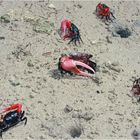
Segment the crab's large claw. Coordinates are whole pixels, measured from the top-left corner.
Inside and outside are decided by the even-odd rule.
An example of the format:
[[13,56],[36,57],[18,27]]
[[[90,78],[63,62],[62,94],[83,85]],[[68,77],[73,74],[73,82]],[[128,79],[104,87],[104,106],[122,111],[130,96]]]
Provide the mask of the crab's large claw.
[[[60,62],[62,69],[68,72],[69,72],[79,75],[87,77],[92,77],[94,73],[95,73],[94,69],[91,68],[91,67],[84,63],[76,60],[71,59],[69,56],[63,56],[62,58],[61,56]],[[78,66],[83,67],[81,68],[87,69],[87,70],[92,72],[93,74],[87,73],[79,69]]]
[[0,114],[3,113],[13,110],[18,110],[16,111],[21,112],[22,106],[20,103],[16,103],[18,104],[13,104],[10,106],[6,108],[1,111],[0,110]]
[[67,19],[64,20],[61,22],[60,33],[61,38],[65,40],[66,39],[70,37],[70,34],[71,22],[70,20],[65,20]]
[[88,70],[92,71],[94,73],[93,74],[91,74],[84,72],[78,69],[77,67],[75,69],[74,68],[72,72],[74,72],[76,74],[87,77],[92,77],[95,73],[94,69],[91,68],[91,67],[84,63],[79,61],[74,61],[74,64],[77,66],[81,66],[82,67],[87,69]]

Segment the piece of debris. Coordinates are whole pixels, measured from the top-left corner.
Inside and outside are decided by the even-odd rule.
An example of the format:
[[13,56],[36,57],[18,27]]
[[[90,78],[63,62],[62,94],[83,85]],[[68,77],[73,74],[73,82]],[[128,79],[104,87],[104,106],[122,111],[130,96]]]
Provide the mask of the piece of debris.
[[4,40],[5,38],[6,37],[0,36],[0,40]]
[[53,31],[54,23],[50,23],[49,21],[42,19],[40,19],[36,21],[33,26],[33,30],[38,33],[47,33],[49,36],[52,31]]
[[113,64],[106,63],[105,66],[109,69],[119,73],[121,72],[121,68],[117,66],[111,65]]
[[107,42],[112,44],[111,37],[110,36],[106,36]]
[[52,52],[46,52],[41,55],[47,57],[50,56],[51,56]]
[[10,23],[10,16],[7,14],[4,15],[0,17],[0,21],[6,23]]
[[30,60],[27,64],[28,67],[34,67],[34,65]]
[[53,4],[49,4],[49,6],[48,7],[52,9],[56,9],[56,8]]
[[88,121],[92,119],[93,118],[93,114],[88,112],[84,113],[79,113],[81,112],[75,113],[75,111],[72,115],[72,118],[84,119],[84,120]]
[[67,113],[71,112],[73,109],[71,106],[67,105],[66,105],[64,109],[64,112]]
[[91,120],[93,117],[94,116],[90,113],[85,113],[80,117],[87,121]]
[[12,86],[16,86],[20,85],[19,81],[15,78],[17,77],[11,77],[9,80],[9,81]]
[[89,42],[92,44],[90,45],[94,45],[98,42],[95,40]]
[[83,7],[81,6],[83,5],[79,4],[76,6],[80,9]]

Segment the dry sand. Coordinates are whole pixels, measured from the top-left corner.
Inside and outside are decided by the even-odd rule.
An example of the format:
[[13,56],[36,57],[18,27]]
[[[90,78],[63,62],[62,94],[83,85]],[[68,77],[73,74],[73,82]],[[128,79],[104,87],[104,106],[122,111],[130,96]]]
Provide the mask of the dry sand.
[[[79,139],[132,139],[131,134],[135,127],[140,127],[140,106],[136,99],[132,96],[131,89],[134,79],[140,77],[140,1],[106,1],[105,3],[115,11],[116,23],[120,23],[129,27],[132,31],[132,35],[128,38],[113,37],[111,32],[107,31],[109,26],[94,15],[96,5],[101,1],[91,1],[87,2],[73,1],[66,2],[50,1],[54,5],[56,9],[47,8],[49,5],[47,1],[26,1],[22,2],[12,1],[3,1],[0,5],[0,17],[8,12],[12,15],[10,23],[0,23],[0,37],[6,37],[0,40],[0,96],[1,109],[13,103],[21,102],[28,118],[27,126],[21,125],[10,130],[3,134],[3,139],[62,139],[72,139],[76,132]],[[54,79],[51,75],[50,71],[57,68],[58,59],[62,53],[66,53],[75,52],[75,51],[84,52],[93,54],[93,59],[97,64],[99,68],[97,75],[101,84],[98,84],[90,79],[81,77],[60,79]],[[84,44],[78,46],[68,45],[68,41],[62,41],[57,31],[60,27],[60,23],[64,18],[68,18],[79,27]],[[33,29],[33,24],[24,20],[29,18],[33,20],[36,18],[41,17],[45,18],[54,23],[54,28],[50,35],[43,33],[36,33]]]

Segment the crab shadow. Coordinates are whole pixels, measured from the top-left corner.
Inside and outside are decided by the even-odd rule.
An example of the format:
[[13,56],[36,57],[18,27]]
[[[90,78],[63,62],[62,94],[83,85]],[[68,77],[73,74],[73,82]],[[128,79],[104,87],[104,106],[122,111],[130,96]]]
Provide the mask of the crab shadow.
[[84,77],[76,75],[72,74],[74,75],[71,75],[67,73],[66,73],[62,75],[60,71],[57,69],[52,69],[54,70],[50,70],[49,73],[51,77],[58,80],[62,79],[66,79],[77,80],[75,79],[85,80],[90,79],[90,80],[98,85],[99,85],[103,82],[101,81],[100,80],[98,77],[89,77],[91,78],[87,77]]
[[87,79],[87,77],[83,77],[76,75],[72,74],[74,75],[67,74],[69,73],[61,74],[61,72],[57,69],[52,69],[54,70],[50,70],[49,73],[52,78],[57,79]]
[[112,32],[113,37],[116,37],[127,38],[132,35],[132,31],[130,27],[129,29],[127,26],[120,23],[116,21],[112,23],[111,23],[108,28],[108,31]]

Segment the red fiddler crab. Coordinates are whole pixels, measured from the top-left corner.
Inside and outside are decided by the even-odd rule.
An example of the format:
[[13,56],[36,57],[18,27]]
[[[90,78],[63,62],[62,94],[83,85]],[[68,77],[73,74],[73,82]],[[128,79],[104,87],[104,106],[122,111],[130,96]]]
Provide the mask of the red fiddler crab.
[[71,39],[68,44],[70,44],[72,42],[76,43],[74,44],[77,45],[76,42],[78,41],[80,45],[80,42],[84,43],[82,42],[84,41],[82,41],[78,27],[69,20],[66,19],[62,21],[61,24],[60,31],[60,35],[63,40],[70,39]]
[[2,133],[6,131],[10,128],[16,125],[20,122],[25,121],[25,125],[27,122],[27,117],[24,117],[24,113],[26,112],[22,111],[22,105],[19,103],[16,104],[14,104],[6,108],[1,111],[0,112],[0,135],[2,138]]
[[[66,55],[62,55],[59,60],[58,67],[58,68],[60,71],[62,75],[66,73],[68,73],[72,75],[74,74],[87,77],[93,77],[93,74],[95,74],[96,68],[96,63],[93,62],[89,59],[93,56],[91,54],[81,53],[74,53],[72,54]],[[87,72],[84,71],[87,70]]]
[[99,3],[96,7],[96,12],[97,16],[101,16],[101,18],[104,18],[105,17],[107,21],[110,20],[112,21],[111,16],[115,19],[115,18],[109,7],[105,4],[101,3]]
[[140,78],[139,78],[135,80],[133,84],[132,90],[134,95],[139,96],[140,96]]

